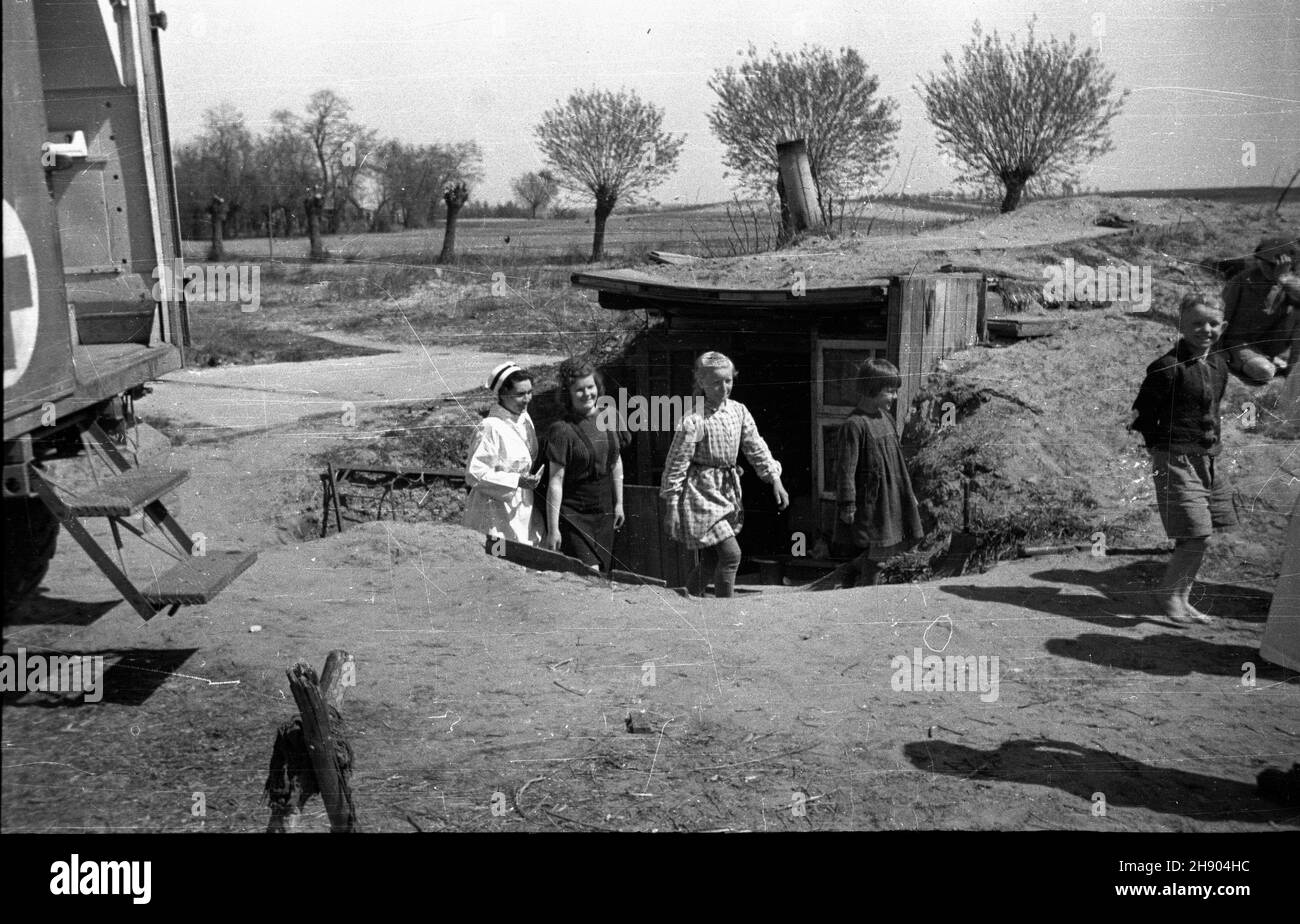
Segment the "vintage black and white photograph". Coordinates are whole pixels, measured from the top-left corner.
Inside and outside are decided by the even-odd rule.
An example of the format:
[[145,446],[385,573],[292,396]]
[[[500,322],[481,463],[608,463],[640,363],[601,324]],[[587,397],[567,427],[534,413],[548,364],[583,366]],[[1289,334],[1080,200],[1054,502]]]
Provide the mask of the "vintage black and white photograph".
[[[1295,0],[679,1],[4,0],[4,562],[2,832],[72,835],[193,833],[858,832],[1262,832],[1300,830],[1300,11]],[[1247,896],[1252,877],[1228,850],[1206,871],[1138,853],[1113,881]],[[50,872],[53,894],[95,894],[133,882],[73,856]]]

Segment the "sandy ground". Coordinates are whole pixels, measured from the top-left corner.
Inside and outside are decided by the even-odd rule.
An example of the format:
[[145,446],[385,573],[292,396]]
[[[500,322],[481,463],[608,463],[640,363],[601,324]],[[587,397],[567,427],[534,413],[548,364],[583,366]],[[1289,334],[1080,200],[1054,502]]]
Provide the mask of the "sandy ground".
[[[260,830],[267,816],[258,801],[276,725],[294,713],[283,671],[299,657],[319,666],[329,648],[344,647],[357,658],[357,684],[344,707],[357,762],[353,783],[360,820],[371,830],[552,828],[588,829],[1059,828],[1086,830],[1257,830],[1300,827],[1300,817],[1254,795],[1254,774],[1297,757],[1297,687],[1255,654],[1263,615],[1222,588],[1209,608],[1224,616],[1214,627],[1185,630],[1145,616],[1134,592],[1152,570],[1147,562],[1078,556],[1013,563],[954,581],[806,595],[784,591],[693,604],[660,591],[524,570],[485,555],[479,540],[461,528],[376,523],[315,544],[271,550],[214,604],[142,625],[78,553],[59,557],[43,600],[6,633],[6,646],[107,654],[109,693],[101,706],[43,708],[40,695],[5,708],[4,830]],[[999,658],[997,696],[894,688],[891,659],[917,651]],[[630,735],[624,718],[643,709],[652,731]],[[205,794],[206,816],[189,814],[195,792]],[[1246,661],[1257,665],[1255,686],[1241,685]],[[511,809],[502,817],[491,812],[494,792]]]

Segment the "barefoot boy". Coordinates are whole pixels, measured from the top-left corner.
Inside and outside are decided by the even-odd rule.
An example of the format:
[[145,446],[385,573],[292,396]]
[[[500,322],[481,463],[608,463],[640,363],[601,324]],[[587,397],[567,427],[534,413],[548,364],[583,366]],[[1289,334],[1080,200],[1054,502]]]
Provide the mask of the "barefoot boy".
[[1221,450],[1220,407],[1229,371],[1222,352],[1209,352],[1224,329],[1223,302],[1210,294],[1187,294],[1179,305],[1179,340],[1173,349],[1150,364],[1134,405],[1138,415],[1130,428],[1142,434],[1151,457],[1158,509],[1167,534],[1175,541],[1175,548],[1157,596],[1161,611],[1172,621],[1183,624],[1212,621],[1188,601],[1211,532],[1235,527],[1236,517],[1227,480],[1216,463]]

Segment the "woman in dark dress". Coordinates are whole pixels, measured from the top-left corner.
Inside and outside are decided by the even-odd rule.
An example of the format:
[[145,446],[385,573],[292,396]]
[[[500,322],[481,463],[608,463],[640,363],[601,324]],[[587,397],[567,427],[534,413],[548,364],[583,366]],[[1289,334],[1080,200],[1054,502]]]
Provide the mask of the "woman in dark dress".
[[623,525],[623,471],[619,432],[598,425],[606,417],[596,414],[604,383],[592,364],[570,360],[560,365],[559,383],[567,414],[548,429],[545,442],[548,473],[546,496],[547,534],[541,547],[558,550],[600,571],[610,570],[615,531]]

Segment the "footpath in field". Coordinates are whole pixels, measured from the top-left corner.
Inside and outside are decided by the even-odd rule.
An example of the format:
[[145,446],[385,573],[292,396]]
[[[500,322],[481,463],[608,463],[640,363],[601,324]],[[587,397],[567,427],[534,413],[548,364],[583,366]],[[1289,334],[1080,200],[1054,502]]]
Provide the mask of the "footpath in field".
[[451,347],[385,343],[324,332],[316,335],[350,345],[389,351],[379,355],[322,360],[179,370],[154,384],[148,401],[149,413],[200,428],[262,429],[295,421],[307,416],[340,412],[345,404],[352,404],[354,411],[391,404],[438,400],[482,386],[487,371],[508,358],[525,365],[554,363],[562,357],[528,354],[510,356]]

